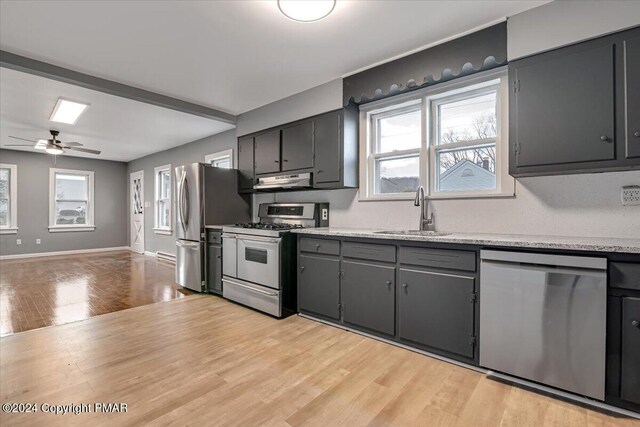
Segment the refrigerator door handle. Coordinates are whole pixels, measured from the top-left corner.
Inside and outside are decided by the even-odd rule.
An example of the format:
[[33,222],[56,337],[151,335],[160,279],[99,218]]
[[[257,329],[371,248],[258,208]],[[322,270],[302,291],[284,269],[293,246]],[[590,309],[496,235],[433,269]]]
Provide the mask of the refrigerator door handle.
[[185,172],[183,183],[183,201],[185,206],[184,210],[185,212],[183,217],[183,221],[185,229],[185,232],[188,226],[189,222],[190,210],[189,184],[189,183]]
[[186,232],[186,228],[184,220],[184,205],[183,201],[184,187],[184,181],[187,173],[183,170],[180,177],[178,188],[178,201],[179,199],[178,205],[180,221],[180,224],[184,232]]

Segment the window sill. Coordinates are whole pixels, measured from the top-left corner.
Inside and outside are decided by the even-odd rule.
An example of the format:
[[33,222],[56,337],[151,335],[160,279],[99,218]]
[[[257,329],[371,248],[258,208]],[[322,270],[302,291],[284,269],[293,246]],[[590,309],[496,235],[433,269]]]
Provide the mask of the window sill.
[[0,228],[0,234],[17,234],[18,230],[18,228],[16,227],[2,227],[4,228]]
[[63,232],[77,232],[94,231],[96,227],[94,226],[49,226],[49,229],[48,227],[50,233]]
[[171,229],[159,228],[154,228],[153,230],[155,234],[164,235],[172,235],[172,231]]

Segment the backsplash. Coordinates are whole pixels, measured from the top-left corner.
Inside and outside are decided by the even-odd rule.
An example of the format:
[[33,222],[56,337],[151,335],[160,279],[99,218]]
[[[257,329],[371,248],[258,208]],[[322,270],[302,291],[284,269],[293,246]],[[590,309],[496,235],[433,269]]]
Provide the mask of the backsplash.
[[[621,186],[640,184],[640,171],[605,173],[523,178],[516,181],[516,197],[506,198],[441,200],[429,202],[435,215],[436,229],[449,232],[467,232],[625,238],[640,238],[640,206],[621,206]],[[259,203],[272,201],[285,202],[300,202],[304,201],[327,202],[331,203],[330,224],[335,227],[390,229],[416,229],[418,225],[419,211],[412,201],[359,201],[357,189],[341,190],[271,193],[254,195],[254,217]]]

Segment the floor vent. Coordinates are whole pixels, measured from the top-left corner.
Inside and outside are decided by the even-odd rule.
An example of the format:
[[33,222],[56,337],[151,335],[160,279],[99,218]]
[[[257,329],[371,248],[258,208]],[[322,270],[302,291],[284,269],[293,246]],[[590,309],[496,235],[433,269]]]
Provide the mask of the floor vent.
[[164,252],[158,251],[156,253],[156,258],[174,263],[175,263],[176,259],[175,260],[175,255]]

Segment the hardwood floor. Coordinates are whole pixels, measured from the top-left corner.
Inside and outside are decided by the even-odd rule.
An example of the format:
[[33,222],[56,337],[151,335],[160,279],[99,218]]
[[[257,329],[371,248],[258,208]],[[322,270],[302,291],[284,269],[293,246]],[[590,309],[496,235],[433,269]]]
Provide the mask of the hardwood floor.
[[173,264],[127,251],[113,251],[87,254],[6,260],[0,261],[0,336],[53,325],[58,325],[129,308],[182,297],[189,292],[175,283]]
[[78,415],[24,414],[0,413],[0,425],[127,425],[348,426],[566,426],[637,426],[639,421],[606,414],[489,379],[482,374],[365,337],[296,316],[277,320],[213,296],[193,295],[182,299],[130,309],[73,323],[12,335],[0,339],[0,391],[2,402],[29,402],[57,404],[107,402],[127,403],[127,413],[82,413]]

